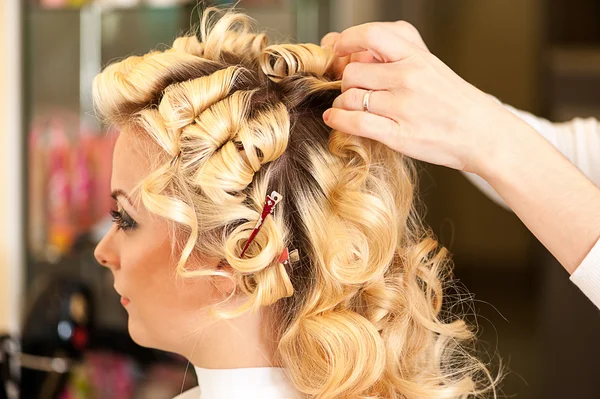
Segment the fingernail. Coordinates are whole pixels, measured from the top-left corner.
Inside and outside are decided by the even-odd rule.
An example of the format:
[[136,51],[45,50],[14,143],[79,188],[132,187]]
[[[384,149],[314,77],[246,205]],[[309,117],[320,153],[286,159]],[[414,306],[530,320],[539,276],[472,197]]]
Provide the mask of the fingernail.
[[328,122],[329,117],[331,110],[332,109],[329,109],[325,111],[323,115],[323,118],[325,122]]

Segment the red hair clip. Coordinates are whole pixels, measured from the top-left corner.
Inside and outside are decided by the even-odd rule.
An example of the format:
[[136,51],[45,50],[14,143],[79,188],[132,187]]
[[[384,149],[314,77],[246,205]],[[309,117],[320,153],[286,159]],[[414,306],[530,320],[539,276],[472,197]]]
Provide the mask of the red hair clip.
[[[253,230],[240,255],[242,259],[252,241],[253,241],[260,230],[267,216],[273,214],[275,206],[282,200],[283,196],[275,191],[274,191],[269,195],[267,195],[264,203],[262,212]],[[286,247],[280,256],[279,263],[283,263],[285,267],[289,266],[290,260],[293,261],[299,260],[298,251],[294,250],[290,253]]]
[[282,195],[274,191],[269,195],[267,195],[263,207],[262,213],[257,222],[252,232],[241,253],[239,258],[243,257],[247,249],[258,233],[262,226],[266,217],[271,214],[273,214],[275,206],[282,200]]

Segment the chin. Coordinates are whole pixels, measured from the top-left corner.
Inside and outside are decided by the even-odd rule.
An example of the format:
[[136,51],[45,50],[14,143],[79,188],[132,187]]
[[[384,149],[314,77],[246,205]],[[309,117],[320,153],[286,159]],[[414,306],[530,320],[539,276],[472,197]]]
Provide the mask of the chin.
[[129,334],[133,341],[137,344],[143,347],[151,348],[155,348],[157,347],[153,341],[149,336],[147,328],[141,326],[139,322],[134,321],[130,315],[129,317],[128,324],[128,328]]
[[169,345],[165,345],[165,342],[160,340],[161,339],[156,339],[156,335],[153,335],[153,331],[138,321],[135,320],[134,321],[130,314],[128,322],[128,328],[129,334],[133,341],[139,346],[148,348],[162,350],[162,351],[173,352],[172,348],[169,348]]

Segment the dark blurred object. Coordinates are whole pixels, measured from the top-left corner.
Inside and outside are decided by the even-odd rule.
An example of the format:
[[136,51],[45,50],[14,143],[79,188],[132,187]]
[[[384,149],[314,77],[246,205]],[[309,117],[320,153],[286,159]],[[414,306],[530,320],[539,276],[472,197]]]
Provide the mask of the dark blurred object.
[[17,360],[19,352],[19,345],[16,339],[7,335],[0,336],[0,399],[16,399],[18,396],[18,365]]
[[566,0],[547,0],[550,23],[552,28],[549,32],[550,41],[556,44],[598,44],[600,41],[600,24],[597,23],[600,18],[600,2],[597,0],[580,0],[576,1]]
[[[30,305],[27,311],[23,330],[21,362],[21,399],[66,399],[79,398],[114,399],[149,398],[147,392],[170,392],[163,397],[172,397],[180,392],[184,378],[187,361],[178,356],[137,346],[126,331],[109,329],[94,322],[97,310],[95,298],[104,298],[94,294],[89,284],[75,277],[66,277],[62,274],[39,279],[32,285]],[[86,241],[82,238],[74,247],[82,252]],[[184,387],[193,386],[195,381],[187,379]]]
[[55,399],[63,390],[72,366],[79,361],[88,345],[90,334],[93,328],[93,307],[91,294],[87,286],[74,277],[54,277],[46,278],[40,288],[33,291],[36,295],[26,313],[22,336],[21,379],[21,399]]
[[4,342],[9,338],[6,336],[1,336],[0,339],[0,399],[8,399],[7,386],[10,382],[10,377],[9,372],[10,368],[8,355],[4,349]]
[[[600,384],[597,379],[600,368],[600,321],[597,308],[569,281],[567,272],[547,253],[542,260],[543,264],[541,280],[543,289],[539,298],[539,323],[537,340],[540,346],[539,390],[537,397],[547,399],[574,397],[584,399],[600,399]],[[546,50],[548,55],[545,74],[547,79],[544,85],[548,92],[544,99],[551,120],[564,121],[579,117],[591,117],[600,118],[600,50],[600,2],[596,0],[546,0],[549,16],[546,36],[548,41]]]
[[547,62],[545,74],[547,81],[543,84],[548,94],[544,96],[545,107],[551,120],[558,121],[564,121],[579,117],[593,117],[600,118],[600,99],[598,95],[600,88],[600,25],[598,21],[600,17],[600,3],[596,0],[582,0],[574,2],[564,0],[548,1],[548,24],[546,33],[547,47]]
[[552,399],[572,398],[585,399],[600,399],[600,384],[597,379],[600,368],[600,317],[598,310],[586,296],[569,280],[567,272],[548,254],[546,267],[544,271],[542,283],[543,290],[539,299],[539,342],[541,349],[540,374],[544,382],[540,385],[541,391],[537,397]]
[[[6,384],[9,382],[5,380],[5,376],[3,375],[1,376],[0,377],[0,399],[8,399],[8,396]],[[2,369],[3,363],[1,358],[0,360],[0,372],[4,373]]]

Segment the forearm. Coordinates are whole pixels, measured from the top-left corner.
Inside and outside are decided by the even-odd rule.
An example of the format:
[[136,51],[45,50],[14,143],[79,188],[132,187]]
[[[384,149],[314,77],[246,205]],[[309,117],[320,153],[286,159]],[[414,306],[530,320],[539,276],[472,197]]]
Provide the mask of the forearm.
[[494,153],[483,161],[479,173],[498,193],[531,231],[568,271],[571,275],[600,237],[600,190],[550,144],[529,126],[520,122],[512,121],[508,125],[513,126],[511,133],[501,132],[495,133],[505,137],[504,144],[497,146]]

